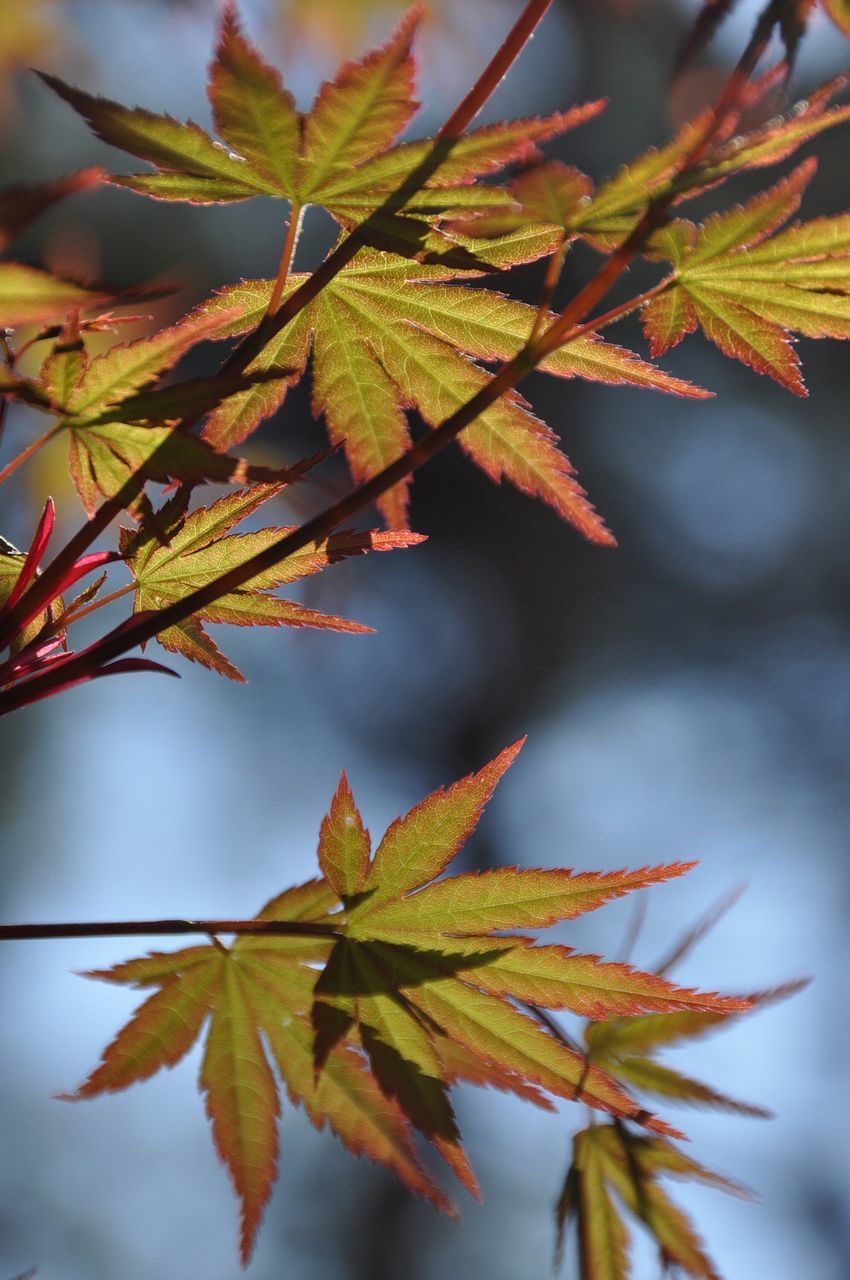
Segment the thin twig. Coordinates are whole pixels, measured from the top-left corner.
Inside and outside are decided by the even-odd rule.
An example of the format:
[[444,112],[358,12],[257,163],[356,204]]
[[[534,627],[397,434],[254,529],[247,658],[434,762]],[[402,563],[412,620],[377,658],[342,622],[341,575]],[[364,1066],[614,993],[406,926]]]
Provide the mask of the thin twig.
[[336,925],[315,922],[256,919],[207,919],[168,918],[160,919],[116,922],[80,922],[0,925],[0,941],[108,937],[198,934],[215,936],[221,934],[247,935],[336,937],[340,931]]

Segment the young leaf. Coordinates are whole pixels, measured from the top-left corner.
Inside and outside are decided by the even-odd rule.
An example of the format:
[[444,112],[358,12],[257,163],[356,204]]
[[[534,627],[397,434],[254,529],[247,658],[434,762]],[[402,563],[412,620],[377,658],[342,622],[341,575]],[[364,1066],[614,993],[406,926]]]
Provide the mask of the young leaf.
[[[368,479],[401,454],[410,443],[404,410],[415,407],[429,425],[436,426],[488,382],[488,376],[475,361],[505,360],[516,354],[531,334],[537,309],[492,292],[447,283],[457,275],[457,268],[416,263],[374,250],[365,250],[323,290],[319,298],[297,317],[301,325],[282,349],[277,338],[248,370],[259,370],[285,362],[304,368],[311,329],[314,336],[313,403],[316,413],[324,412],[331,441],[343,446],[355,480]],[[552,432],[532,414],[520,395],[512,392],[478,417],[460,436],[461,447],[496,482],[505,477],[523,491],[544,500],[594,542],[610,543],[614,540],[584,496]],[[613,385],[636,385],[697,398],[710,394],[645,363],[636,356],[593,335],[581,335],[543,361],[542,370],[566,378],[576,377]],[[239,312],[239,321],[227,320],[211,336],[222,337],[254,327],[266,310],[271,293],[271,282],[251,281],[226,289],[198,313],[207,322],[219,314]],[[257,426],[256,403],[243,398],[235,411],[228,400],[210,416],[203,435],[219,447],[230,446]],[[406,527],[407,486],[401,483],[378,501],[389,527]],[[289,287],[296,288],[304,277],[293,277]],[[287,389],[280,383],[278,404]]]
[[[154,524],[160,535],[146,529],[136,532],[121,530],[120,550],[135,580],[134,612],[161,609],[241,563],[287,533],[286,527],[271,527],[251,533],[231,534],[230,530],[284,488],[282,484],[261,484],[225,496],[210,506],[186,513],[186,495],[178,494],[156,513]],[[356,633],[368,632],[371,628],[317,611],[270,594],[274,589],[322,570],[335,561],[372,550],[383,551],[416,545],[424,540],[422,535],[342,531],[304,549],[234,591],[223,594],[206,609],[157,634],[159,645],[240,682],[244,677],[220,651],[204,629],[203,622],[229,623],[240,626],[307,626]]]
[[[466,903],[477,902],[478,936],[459,939],[450,908],[433,916],[426,935],[410,927],[388,943],[370,923],[399,902],[414,901],[456,855],[522,744],[518,742],[468,778],[436,792],[391,826],[374,854],[344,774],[319,833],[319,863],[325,875],[274,897],[257,917],[260,921],[289,923],[288,933],[255,932],[239,937],[228,951],[219,944],[145,956],[88,976],[154,990],[104,1053],[101,1063],[74,1096],[89,1097],[142,1080],[183,1057],[210,1019],[200,1080],[219,1153],[230,1171],[242,1209],[242,1261],[249,1256],[276,1169],[279,1101],[270,1059],[295,1102],[302,1102],[319,1129],[327,1122],[349,1148],[393,1169],[406,1185],[445,1209],[452,1208],[423,1171],[410,1140],[414,1130],[427,1139],[472,1194],[479,1194],[450,1103],[448,1089],[458,1079],[508,1090],[550,1109],[549,1096],[579,1100],[663,1135],[677,1132],[639,1106],[617,1081],[532,1014],[538,1000],[559,1008],[705,1010],[724,1017],[748,1003],[676,988],[664,979],[557,948],[533,947],[530,939],[487,936],[502,927],[504,894],[493,896],[487,876],[479,877],[480,893],[462,892]],[[250,492],[184,518],[175,512],[169,536],[201,554],[239,518],[235,506],[257,507],[267,495]],[[573,878],[582,888],[553,913],[572,916],[661,873]],[[546,873],[508,872],[504,888],[526,886]],[[515,910],[524,919],[553,916],[552,902],[529,916],[528,894]],[[688,1173],[671,1155],[653,1166]],[[308,553],[312,565],[331,554],[327,547]],[[531,998],[530,1014],[515,1007]]]
[[743,1187],[704,1168],[662,1137],[635,1136],[620,1123],[592,1127],[574,1135],[573,1158],[558,1208],[559,1233],[570,1216],[578,1218],[579,1248],[583,1280],[626,1280],[630,1272],[628,1256],[629,1236],[618,1209],[619,1202],[650,1231],[657,1244],[662,1268],[675,1267],[700,1280],[720,1280],[714,1266],[686,1215],[674,1205],[658,1182],[659,1175],[687,1178],[741,1196],[750,1195]]
[[769,238],[772,232],[796,211],[803,191],[814,171],[814,161],[809,161],[774,187],[745,204],[709,218],[700,229],[686,222],[675,223],[652,241],[655,252],[673,262],[674,274],[666,290],[648,302],[642,314],[653,355],[660,355],[697,327],[725,354],[771,376],[797,395],[807,395],[789,334],[796,332],[809,337],[850,338],[850,218],[847,214],[795,225]]
[[[155,165],[157,173],[109,176],[109,181],[158,199],[210,203],[248,199],[257,195],[278,195],[300,208],[309,203],[324,206],[343,224],[359,223],[382,204],[391,216],[407,203],[429,222],[444,214],[465,208],[467,184],[516,160],[530,160],[537,155],[536,144],[595,116],[605,104],[600,101],[543,119],[522,120],[483,128],[456,141],[435,156],[430,141],[392,147],[416,111],[411,44],[424,10],[418,5],[409,10],[388,42],[361,61],[345,63],[334,80],[322,85],[310,113],[298,113],[278,74],[241,32],[234,4],[225,5],[215,57],[210,69],[209,92],[216,127],[228,148],[222,147],[197,125],[91,96],[43,73],[41,78],[83,116],[100,139]],[[429,156],[436,162],[422,192],[410,191],[393,200],[393,194]],[[502,193],[483,187],[475,198],[505,204]]]
[[115,300],[117,295],[106,287],[90,286],[55,275],[42,269],[8,261],[0,262],[0,325],[12,328],[22,325],[51,320],[63,320],[70,310],[89,310]]

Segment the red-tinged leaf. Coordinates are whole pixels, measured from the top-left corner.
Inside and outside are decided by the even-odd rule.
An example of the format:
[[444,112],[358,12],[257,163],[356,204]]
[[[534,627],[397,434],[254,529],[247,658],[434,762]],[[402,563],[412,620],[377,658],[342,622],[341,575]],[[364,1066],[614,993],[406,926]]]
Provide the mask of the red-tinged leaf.
[[77,421],[91,421],[109,407],[120,403],[149,385],[165,371],[172,368],[187,351],[213,333],[221,321],[201,316],[194,316],[185,319],[178,324],[127,344],[117,344],[91,361],[86,370],[84,378],[64,409]]
[[444,1077],[450,1084],[460,1080],[482,1087],[492,1087],[504,1092],[510,1092],[544,1110],[552,1111],[556,1108],[549,1098],[538,1089],[527,1083],[521,1075],[500,1066],[491,1061],[485,1061],[476,1053],[468,1049],[449,1036],[441,1035],[435,1038],[435,1048],[442,1064]]
[[850,107],[826,109],[832,97],[847,86],[846,73],[829,82],[795,105],[781,117],[772,119],[767,125],[716,145],[698,168],[694,186],[700,188],[746,170],[765,167],[782,161],[796,152],[798,148],[827,129],[850,120]]
[[166,115],[159,115],[140,108],[130,109],[103,97],[95,97],[64,83],[57,77],[40,72],[41,79],[86,120],[96,135],[104,141],[169,172],[179,173],[208,182],[214,192],[220,189],[229,194],[217,195],[216,199],[244,199],[254,195],[275,193],[275,185],[264,179],[248,164],[219,145],[202,129],[191,121],[183,124]]
[[577,1100],[624,1118],[630,1118],[658,1132],[676,1135],[664,1122],[646,1112],[607,1075],[542,1029],[539,1023],[502,1000],[440,974],[439,966],[431,964],[425,954],[402,948],[388,949],[376,943],[372,949],[393,972],[405,997],[448,1036],[456,1039],[468,1050],[492,1061],[498,1068],[522,1075],[527,1081],[559,1097]]
[[477,1182],[463,1148],[443,1078],[442,1063],[430,1033],[392,986],[379,960],[366,947],[350,947],[353,975],[357,991],[356,1008],[360,1039],[368,1056],[372,1071],[383,1092],[396,1101],[411,1122],[432,1144],[461,1183],[474,1197],[481,1199]]
[[[404,410],[413,407],[434,427],[487,384],[488,376],[469,357],[499,361],[515,356],[532,333],[536,309],[489,292],[444,284],[458,273],[449,265],[412,263],[385,253],[364,250],[281,335],[292,334],[292,343],[284,351],[277,338],[249,368],[260,369],[291,363],[294,381],[307,358],[310,329],[315,330],[313,406],[325,415],[332,442],[343,445],[355,480],[365,481],[401,455],[410,444]],[[611,545],[613,538],[584,495],[552,432],[529,412],[523,399],[513,392],[488,409],[460,437],[461,446],[495,482],[505,478],[530,495],[539,496],[593,541]],[[698,398],[709,394],[590,334],[576,337],[544,361],[541,368],[560,377],[580,377],[613,385],[635,385]],[[280,403],[286,388],[283,382],[268,404],[260,402],[271,393],[263,387],[226,402],[214,413],[203,434],[219,446],[241,438]],[[259,322],[269,303],[271,282],[252,281],[228,290],[200,310],[205,318],[236,311],[238,318],[224,321],[213,337],[244,331]],[[407,524],[407,481],[396,485],[378,502],[385,520],[393,528]],[[293,277],[288,287],[295,288],[304,278]]]
[[603,1173],[631,1213],[645,1224],[657,1242],[663,1266],[676,1265],[688,1275],[706,1280],[721,1280],[714,1265],[686,1215],[675,1206],[658,1184],[642,1170],[632,1154],[630,1140],[624,1141],[612,1126],[599,1126],[597,1143]]
[[[283,526],[230,536],[229,530],[280,491],[282,484],[266,484],[230,494],[211,505],[186,514],[182,495],[168,502],[155,517],[155,529],[168,532],[168,542],[146,528],[135,534],[121,530],[121,550],[136,585],[134,612],[157,610],[180,599],[280,540],[291,529]],[[362,633],[362,625],[318,612],[268,594],[277,587],[315,573],[341,559],[371,551],[385,551],[414,546],[423,540],[421,535],[343,531],[308,546],[236,589],[223,593],[206,608],[157,634],[160,645],[233,679],[242,680],[241,674],[224,656],[203,629],[202,622],[224,622],[241,626],[306,626]]]
[[175,952],[151,952],[143,957],[117,964],[105,970],[87,970],[81,976],[115,983],[132,985],[137,988],[152,986],[163,986],[175,979],[183,977],[198,966],[208,966],[211,956],[210,947],[205,945],[184,948]]
[[322,192],[333,184],[334,178],[350,174],[351,170],[387,148],[407,124],[417,106],[413,98],[414,64],[410,53],[411,43],[423,10],[418,6],[410,10],[389,42],[359,62],[347,63],[333,82],[324,84],[304,125],[302,155],[298,196],[300,203],[314,199],[323,204]]
[[222,959],[222,983],[207,1041],[200,1077],[217,1151],[229,1170],[241,1207],[241,1259],[245,1266],[250,1257],[263,1211],[270,1195],[277,1168],[277,1122],[279,1111],[277,1088],[246,998],[246,984],[237,964],[225,955]]
[[[217,449],[229,448],[245,439],[261,422],[280,408],[290,386],[299,381],[305,369],[310,349],[313,308],[305,308],[276,336],[248,366],[246,372],[248,377],[273,371],[280,373],[279,378],[268,382],[259,379],[255,385],[230,397],[208,417],[202,436]],[[223,338],[249,331],[259,323],[268,308],[271,291],[271,282],[249,282],[228,288],[199,309],[201,316],[217,317],[219,326],[209,337]],[[306,277],[293,276],[281,295],[284,302]]]
[[[454,196],[464,199],[458,189],[473,182],[476,177],[494,174],[510,163],[528,163],[540,156],[537,145],[593,118],[604,108],[605,102],[601,100],[583,104],[563,113],[490,125],[468,133],[444,147],[436,171],[424,182],[424,192],[443,192],[443,216],[462,215],[469,212],[454,202]],[[434,144],[428,139],[401,145],[369,161],[347,174],[341,174],[322,194],[322,201],[332,212],[350,215],[363,212],[386,200],[394,207],[393,195],[397,188],[422,165],[434,156]],[[486,197],[488,188],[475,189]]]
[[234,5],[229,2],[224,9],[216,57],[210,69],[209,93],[216,128],[223,139],[276,187],[292,191],[296,182],[301,129],[300,120],[291,95],[283,88],[278,72],[268,64],[242,34]]
[[679,1102],[686,1105],[705,1107],[757,1118],[771,1118],[772,1113],[769,1109],[735,1099],[654,1060],[634,1057],[617,1059],[616,1064],[608,1063],[606,1068],[619,1079],[629,1086],[654,1096]]
[[339,907],[338,896],[324,879],[317,878],[275,896],[258,912],[258,918],[277,920],[299,920],[314,921],[324,919]]
[[811,177],[814,162],[804,163],[791,176],[746,204],[709,219],[697,233],[680,234],[675,230],[690,225],[679,223],[654,240],[653,249],[672,258],[676,276],[666,291],[653,298],[643,310],[644,324],[656,355],[680,339],[696,322],[722,352],[770,375],[797,395],[806,395],[790,334],[796,331],[810,337],[850,337],[850,307],[844,295],[850,293],[850,220],[846,215],[795,225],[769,238],[774,229],[797,209],[802,190]]
[[62,328],[50,353],[43,363],[40,373],[43,387],[53,410],[59,412],[79,390],[88,365],[88,359],[80,329],[79,317],[75,314]]
[[[43,79],[86,119],[97,135],[158,167],[154,174],[113,175],[107,180],[153,198],[201,203],[227,202],[267,194],[285,198],[299,208],[309,203],[324,205],[342,224],[359,224],[383,205],[383,215],[396,213],[407,205],[422,212],[428,225],[473,203],[505,199],[491,187],[482,187],[473,201],[461,190],[478,176],[496,172],[511,162],[538,158],[537,143],[596,116],[605,103],[592,102],[548,118],[516,121],[486,127],[443,145],[427,141],[391,146],[416,109],[411,43],[423,11],[419,5],[410,10],[386,45],[359,61],[347,63],[333,80],[323,85],[310,112],[300,117],[278,74],[241,32],[233,5],[226,6],[208,86],[216,125],[228,147],[223,147],[197,126],[137,108],[132,110],[73,88],[50,76]],[[369,235],[377,229],[371,222],[363,233]]]
[[106,288],[90,286],[52,274],[42,269],[7,261],[0,263],[0,325],[10,328],[50,320],[63,320],[71,310],[87,310],[101,306],[116,296]]
[[318,1077],[314,1071],[313,1032],[309,1020],[288,1009],[267,968],[253,954],[243,962],[251,978],[251,1001],[292,1101],[303,1104],[317,1130],[328,1124],[348,1149],[391,1168],[407,1187],[428,1199],[448,1213],[452,1207],[421,1167],[411,1141],[409,1125],[397,1103],[385,1095],[359,1055],[348,1046],[341,1043],[329,1054]]
[[[604,963],[596,956],[578,955],[561,946],[506,945],[497,949],[483,939],[467,943],[463,949],[471,961],[460,970],[464,980],[494,994],[551,1009],[568,1009],[583,1017],[599,1019],[650,1012],[668,1012],[690,1008],[727,1013],[743,1011],[750,1007],[747,1001],[675,986],[654,974],[641,972],[621,963]],[[480,961],[476,962],[474,949],[480,947]],[[451,953],[452,944],[447,941],[441,944]]]
[[587,1280],[626,1280],[629,1274],[628,1259],[629,1235],[606,1187],[605,1172],[595,1139],[597,1129],[593,1128],[574,1135],[573,1162],[577,1184],[573,1202],[578,1219],[579,1235],[579,1252],[582,1275]]
[[13,239],[43,212],[57,202],[71,195],[97,185],[103,178],[102,170],[95,168],[88,168],[68,175],[63,178],[37,185],[9,187],[0,190],[0,250],[4,249]]
[[747,203],[709,217],[701,227],[699,237],[688,256],[687,267],[689,272],[733,249],[739,251],[757,245],[790,218],[798,209],[803,195],[817,170],[817,159],[811,158],[799,166],[793,173]]
[[[181,973],[179,979],[166,980],[160,989],[146,1000],[103,1053],[101,1063],[73,1095],[65,1095],[74,1100],[93,1097],[104,1092],[117,1091],[147,1079],[163,1067],[173,1067],[191,1049],[215,1003],[222,977],[221,966],[211,948],[204,948],[205,957]],[[106,976],[96,972],[86,976]],[[120,980],[110,973],[110,981]]]
[[346,776],[343,772],[329,812],[322,823],[319,836],[318,860],[322,871],[331,886],[342,900],[357,894],[364,888],[368,873],[371,851],[370,840],[354,801]]
[[705,334],[723,354],[747,364],[757,372],[769,375],[797,396],[804,396],[808,394],[801,375],[799,359],[786,332],[771,322],[715,290],[698,289],[691,281],[689,292],[699,324]]
[[672,288],[655,296],[642,310],[643,325],[653,358],[657,358],[679,343],[688,334],[695,332],[698,326],[697,315],[692,301],[685,290]]
[[[343,447],[354,480],[359,484],[379,472],[403,453],[410,444],[410,438],[397,387],[377,356],[375,347],[359,328],[359,317],[343,304],[327,300],[323,292],[318,303],[318,320],[314,341],[313,411],[317,415],[324,413],[330,441]],[[378,499],[377,505],[388,527],[394,529],[407,528],[410,478],[392,487]]]
[[349,913],[349,920],[362,920],[384,904],[439,875],[474,831],[483,810],[499,781],[519,753],[524,741],[520,739],[480,770],[445,789],[441,787],[404,816],[391,824],[376,851],[363,887],[368,896],[361,905]]
[[497,236],[519,227],[552,224],[569,233],[578,211],[589,198],[593,190],[592,180],[577,169],[557,160],[534,166],[518,176],[508,185],[508,192],[514,202],[514,208],[490,213],[485,210],[465,222],[461,220],[452,224],[450,229],[476,236]]
[[[446,878],[412,893],[414,871],[427,848],[427,821],[433,808],[427,800],[400,823],[407,824],[399,837],[391,826],[384,840],[388,848],[380,866],[378,861],[383,845],[378,849],[368,887],[375,884],[375,893],[349,915],[350,924],[365,935],[401,940],[405,934],[420,938],[435,931],[448,935],[478,934],[514,928],[539,928],[592,911],[625,894],[686,873],[694,864],[679,863],[630,871],[575,873],[569,870],[502,868]],[[411,876],[389,870],[406,855]],[[436,875],[454,853],[456,848],[437,866]],[[422,844],[414,846],[415,832]]]
[[221,483],[244,483],[251,480],[271,480],[286,474],[262,467],[253,467],[242,459],[217,452],[206,442],[175,427],[134,424],[123,422],[70,425],[70,472],[88,516],[93,515],[102,498],[120,498],[126,510],[155,527],[148,498],[140,488],[145,482],[177,480],[191,486],[206,480]]

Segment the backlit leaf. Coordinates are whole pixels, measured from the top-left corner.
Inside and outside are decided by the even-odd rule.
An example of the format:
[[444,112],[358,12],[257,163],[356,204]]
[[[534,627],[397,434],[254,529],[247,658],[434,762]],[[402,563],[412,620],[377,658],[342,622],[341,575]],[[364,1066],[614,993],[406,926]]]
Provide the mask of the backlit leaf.
[[[186,513],[184,495],[174,497],[155,515],[156,530],[121,531],[121,550],[135,581],[134,611],[156,610],[180,599],[279,540],[289,529],[280,526],[234,535],[229,530],[282,490],[282,484],[262,484],[227,495],[210,506]],[[421,535],[372,532],[358,533],[342,531],[305,548],[236,589],[222,594],[214,603],[180,623],[164,629],[156,638],[163,647],[239,681],[242,677],[205,632],[203,622],[216,622],[244,626],[306,626],[358,633],[370,630],[366,626],[319,612],[271,594],[275,588],[321,571],[333,562],[372,550],[381,551],[412,546],[422,541]]]

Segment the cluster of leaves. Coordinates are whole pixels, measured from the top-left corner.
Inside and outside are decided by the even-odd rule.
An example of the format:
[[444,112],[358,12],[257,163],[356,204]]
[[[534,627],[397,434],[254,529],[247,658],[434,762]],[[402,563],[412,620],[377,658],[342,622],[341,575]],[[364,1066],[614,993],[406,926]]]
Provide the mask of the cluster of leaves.
[[[145,197],[207,205],[267,197],[285,201],[289,222],[274,279],[230,282],[173,325],[101,351],[102,335],[140,319],[122,310],[163,291],[144,284],[130,292],[8,259],[0,262],[0,409],[13,401],[46,415],[46,430],[0,470],[0,484],[52,439],[67,438],[71,473],[88,523],[43,569],[54,507],[49,500],[28,548],[0,540],[0,713],[97,676],[136,670],[168,670],[148,659],[119,657],[155,637],[162,647],[234,679],[243,677],[205,630],[208,624],[313,626],[352,632],[368,629],[275,593],[343,557],[413,546],[423,539],[409,530],[410,476],[422,457],[407,416],[413,410],[433,433],[423,440],[452,439],[494,480],[541,499],[594,543],[613,543],[552,432],[515,388],[533,367],[559,377],[702,398],[710,394],[652,363],[697,328],[724,353],[805,393],[792,337],[850,337],[850,214],[788,225],[814,172],[813,159],[746,203],[710,215],[700,226],[679,216],[680,205],[743,173],[783,162],[824,130],[850,119],[850,107],[832,107],[843,79],[817,89],[800,105],[743,134],[741,116],[777,90],[788,63],[750,82],[757,56],[731,82],[736,92],[599,185],[575,167],[544,160],[539,144],[595,119],[605,105],[592,102],[540,119],[509,121],[466,132],[452,118],[434,141],[399,141],[416,109],[411,45],[423,13],[417,5],[382,49],[347,65],[299,112],[278,73],[243,33],[233,4],[226,4],[207,86],[217,138],[196,124],[86,94],[52,76],[43,77],[99,137],[149,165],[132,175],[93,170],[0,194],[1,251],[40,211],[105,181]],[[374,853],[344,776],[319,834],[319,877],[276,897],[235,931],[212,945],[150,955],[93,976],[154,990],[74,1097],[88,1097],[144,1079],[188,1052],[208,1024],[200,1081],[217,1148],[232,1176],[242,1208],[242,1259],[247,1260],[276,1173],[280,1081],[319,1127],[394,1171],[406,1185],[450,1211],[414,1141],[421,1134],[470,1193],[476,1179],[462,1147],[448,1089],[458,1080],[509,1090],[541,1107],[575,1099],[612,1117],[575,1136],[574,1160],[558,1207],[560,1225],[578,1220],[583,1276],[616,1280],[627,1273],[627,1236],[613,1194],[658,1240],[663,1260],[697,1277],[716,1273],[686,1220],[658,1184],[663,1173],[737,1187],[702,1168],[670,1140],[681,1136],[634,1095],[757,1110],[725,1097],[655,1061],[655,1050],[755,1007],[762,998],[704,994],[673,985],[661,974],[539,943],[531,933],[688,870],[684,864],[614,873],[501,869],[443,878],[518,746],[446,791],[438,791],[390,827]],[[232,452],[280,407],[312,361],[312,403],[359,489],[305,526],[239,527],[313,470],[326,454],[271,468]],[[339,224],[340,238],[312,274],[291,271],[301,220],[307,205],[321,205]],[[77,653],[69,652],[68,627],[116,598],[133,595],[133,615]],[[658,281],[614,309],[587,318],[637,253],[665,266]],[[757,28],[754,56],[778,26],[792,55],[812,0],[770,0]],[[551,310],[562,266],[578,240],[599,254],[602,264],[576,300]],[[481,283],[520,264],[545,263],[539,305],[525,305]],[[205,341],[236,342],[223,367],[209,378],[180,379],[178,362]],[[629,312],[641,310],[650,360],[606,340],[599,331]],[[338,526],[375,501],[385,529],[340,531]],[[581,1049],[548,1012],[568,1011],[589,1020]],[[113,551],[89,548],[123,511],[132,519]],[[733,5],[708,0],[693,48]],[[131,580],[104,596],[105,576],[121,563]],[[196,489],[224,483],[224,496],[196,502]],[[825,0],[831,16],[847,26],[846,4]],[[98,574],[69,604],[64,597],[85,576]]]
[[[804,392],[791,335],[847,337],[850,320],[850,226],[847,214],[773,232],[794,213],[815,164],[810,159],[770,191],[696,226],[665,211],[743,171],[777,163],[850,112],[828,106],[841,81],[823,87],[798,108],[744,136],[733,133],[741,110],[775,88],[774,74],[742,90],[740,108],[712,121],[706,113],[599,187],[572,166],[542,161],[537,145],[597,116],[605,104],[595,101],[549,117],[500,123],[434,142],[398,142],[416,109],[411,42],[423,14],[414,7],[387,44],[322,86],[309,113],[299,113],[276,71],[242,33],[234,7],[225,6],[208,91],[220,143],[199,126],[90,95],[47,75],[45,81],[82,115],[100,138],[146,161],[154,172],[106,175],[93,169],[41,188],[10,191],[0,203],[0,221],[6,241],[49,203],[104,180],[146,196],[204,205],[271,195],[289,203],[289,226],[277,279],[231,284],[174,325],[89,358],[86,341],[124,318],[103,310],[150,294],[149,286],[125,295],[106,285],[70,280],[12,261],[0,262],[0,323],[39,326],[23,344],[52,343],[37,373],[24,376],[11,343],[0,376],[1,395],[52,415],[53,425],[0,472],[2,480],[50,438],[68,436],[71,473],[94,530],[123,508],[141,522],[140,536],[122,535],[120,554],[137,580],[136,612],[173,606],[160,642],[231,677],[239,675],[203,632],[203,621],[335,625],[264,595],[304,571],[286,561],[232,587],[232,572],[291,531],[284,527],[234,537],[231,528],[282,485],[305,474],[309,461],[275,472],[228,453],[277,410],[313,355],[313,410],[325,417],[331,444],[344,451],[354,482],[372,481],[410,451],[409,410],[436,429],[485,396],[458,442],[486,473],[543,500],[594,542],[613,543],[612,534],[586,498],[555,436],[514,388],[522,372],[534,365],[556,376],[700,397],[710,394],[601,338],[588,321],[540,347],[562,320],[546,307],[569,245],[579,237],[605,256],[617,252],[653,212],[642,250],[672,269],[638,299],[654,357],[698,327],[724,352]],[[340,224],[345,257],[322,278],[289,272],[303,210],[321,204]],[[8,643],[51,607],[50,640],[78,615],[54,607],[76,556],[0,612],[0,641]],[[551,285],[538,309],[471,284],[487,273],[548,257]],[[0,685],[34,681],[13,705],[37,695],[45,664],[68,664],[69,684],[104,673],[96,643],[84,668],[54,649],[0,670]],[[182,357],[204,340],[243,339],[218,375],[160,385]],[[410,471],[375,495],[388,529],[407,531]],[[209,481],[250,487],[187,518],[191,491]],[[222,595],[179,617],[176,605],[230,570]],[[487,363],[517,364],[517,375],[495,396]],[[157,512],[148,487],[167,481],[180,492]],[[324,538],[312,548],[311,573],[337,556]],[[524,166],[507,187],[491,181],[506,165]],[[151,635],[128,624],[124,648]],[[373,534],[369,545],[383,549],[395,544]],[[50,691],[64,687],[55,670]]]
[[[247,1261],[276,1172],[279,1101],[273,1065],[293,1101],[302,1104],[319,1129],[327,1123],[349,1148],[390,1167],[407,1186],[451,1212],[450,1203],[428,1175],[411,1142],[413,1130],[428,1140],[468,1192],[478,1195],[478,1185],[461,1142],[447,1090],[458,1080],[507,1090],[551,1110],[551,1097],[576,1100],[654,1134],[653,1143],[682,1135],[645,1109],[631,1094],[636,1060],[624,1057],[623,1043],[645,1049],[741,1012],[752,1002],[674,986],[666,978],[505,931],[542,929],[688,871],[688,863],[606,873],[508,868],[443,877],[522,743],[507,749],[477,773],[433,794],[391,825],[374,851],[344,774],[319,832],[319,877],[273,898],[257,916],[258,928],[225,947],[218,941],[169,954],[154,953],[88,976],[155,990],[104,1052],[101,1063],[72,1097],[87,1098],[143,1080],[184,1057],[209,1021],[200,1080],[218,1152],[230,1171],[242,1209],[242,1258]],[[540,1017],[545,1010],[565,1010],[593,1020],[585,1052],[573,1048]],[[677,1091],[644,1077],[638,1085],[668,1095]],[[637,1042],[626,1039],[632,1026],[639,1028]]]

